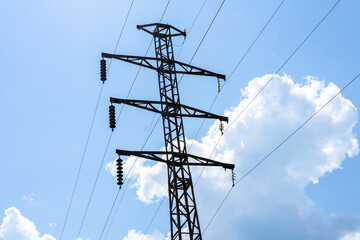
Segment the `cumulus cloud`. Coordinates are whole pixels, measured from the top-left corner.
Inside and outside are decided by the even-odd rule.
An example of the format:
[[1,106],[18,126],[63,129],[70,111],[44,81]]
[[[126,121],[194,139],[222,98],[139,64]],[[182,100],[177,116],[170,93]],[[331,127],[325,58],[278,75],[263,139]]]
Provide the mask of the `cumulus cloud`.
[[5,210],[5,216],[1,225],[0,230],[0,237],[4,240],[55,240],[55,238],[48,234],[44,234],[42,237],[36,228],[35,224],[28,219],[21,215],[20,211],[16,207],[11,207]]
[[152,234],[148,234],[146,235],[140,232],[136,232],[135,230],[130,230],[127,235],[128,236],[125,236],[123,240],[137,240],[141,239],[146,240],[169,240],[169,237],[165,237],[162,233],[157,230],[155,230]]
[[[208,239],[267,239],[270,233],[273,239],[337,239],[360,228],[360,217],[338,214],[326,216],[307,195],[305,189],[307,185],[321,181],[321,177],[341,168],[343,161],[358,154],[359,146],[353,130],[357,120],[357,111],[351,101],[339,95],[301,130],[234,189],[226,203],[206,234]],[[240,177],[252,167],[340,90],[334,83],[327,84],[311,76],[307,76],[304,83],[297,83],[289,76],[285,75],[276,77],[229,129],[223,136],[212,157],[213,159],[236,164],[235,172]],[[218,168],[206,168],[199,182],[196,186],[197,199],[202,225],[206,225],[213,213],[210,209],[215,210],[231,186],[230,173]],[[166,193],[166,167],[160,163],[150,163],[144,160],[138,161],[131,176],[134,181],[133,187],[136,187],[139,200],[150,204]],[[266,75],[249,81],[248,86],[241,90],[241,97],[239,105],[228,109],[224,114],[228,116],[231,123],[265,84],[272,75]],[[208,158],[221,134],[218,128],[216,121],[210,128],[206,136],[192,145],[191,152]],[[194,179],[201,173],[201,168],[191,168]],[[128,158],[125,164],[128,170],[134,159]],[[187,140],[188,145],[193,140]],[[108,169],[112,169],[110,162]]]
[[[152,203],[153,201],[157,201],[163,196],[167,193],[166,167],[164,164],[154,164],[148,161],[134,157],[129,157],[124,163],[124,172],[125,176],[128,175],[128,178],[135,180],[131,187],[137,187],[137,194],[139,198],[142,202],[148,203]],[[112,176],[116,176],[116,160],[107,164],[106,169],[111,172]],[[131,167],[132,171],[130,172]]]
[[360,240],[360,232],[353,232],[355,233],[351,233],[347,234],[340,239],[341,240]]

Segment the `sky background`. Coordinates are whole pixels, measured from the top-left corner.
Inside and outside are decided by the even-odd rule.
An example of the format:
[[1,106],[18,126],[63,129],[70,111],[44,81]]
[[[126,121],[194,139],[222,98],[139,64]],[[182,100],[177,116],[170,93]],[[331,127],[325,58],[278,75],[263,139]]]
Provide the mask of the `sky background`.
[[[0,239],[59,239],[97,100],[102,84],[99,78],[99,62],[102,52],[113,52],[130,6],[131,0],[118,1],[22,0],[14,1],[2,0],[0,4],[0,114],[1,147],[0,174],[1,187],[0,206]],[[262,239],[266,236],[278,239],[338,239],[347,240],[360,239],[360,184],[358,147],[350,144],[359,134],[358,115],[360,80],[358,78],[326,112],[292,139],[237,187],[215,219],[205,239]],[[355,0],[343,0],[279,73],[263,96],[225,138],[214,156],[216,160],[235,163],[238,176],[247,171],[312,114],[329,96],[360,73],[360,2]],[[99,239],[100,235],[117,192],[116,180],[105,167],[116,158],[115,148],[134,150],[140,149],[148,131],[157,118],[152,113],[125,106],[105,154],[106,147],[111,131],[108,127],[109,97],[125,98],[138,70],[137,66],[118,61],[113,61],[103,90],[63,239],[75,239],[101,162],[105,155],[96,187],[80,236],[84,239]],[[337,1],[308,0],[300,1],[286,0],[264,32],[219,95],[212,112],[234,116],[252,95],[283,63]],[[191,64],[216,72],[229,75],[281,1],[255,0],[227,1],[223,6]],[[164,179],[153,163],[141,162],[131,180],[134,187],[127,189],[108,235],[106,239],[137,239],[138,234],[145,231],[159,203],[159,197],[139,191],[143,186],[160,191],[155,183],[161,183]],[[179,61],[189,62],[222,1],[207,1],[192,29],[188,31],[204,1],[171,1],[162,21],[189,32],[186,40],[180,37],[173,39],[176,57],[183,43]],[[135,0],[116,53],[138,55],[144,55],[151,40],[151,35],[136,29],[136,25],[158,22],[167,3],[163,0]],[[229,174],[210,170],[196,188],[201,224],[205,227],[231,184]],[[181,102],[207,111],[217,92],[216,79],[186,75],[180,85]],[[157,74],[151,70],[142,69],[130,94],[130,98],[158,100]],[[207,158],[211,151],[211,138],[219,135],[213,120],[207,120],[201,130],[193,151]],[[168,203],[166,198],[149,230],[148,240],[159,239],[169,231]],[[159,150],[163,145],[162,126],[158,124],[144,149]],[[199,119],[184,119],[186,138],[193,139],[201,123]],[[28,229],[25,233],[13,227],[17,221]],[[324,152],[320,145],[330,143],[334,151]],[[293,169],[305,174],[287,174]],[[152,45],[148,56],[154,56],[154,50]],[[194,169],[194,176],[198,175],[200,169]],[[146,170],[153,174],[147,178]],[[294,91],[302,92],[294,97]]]

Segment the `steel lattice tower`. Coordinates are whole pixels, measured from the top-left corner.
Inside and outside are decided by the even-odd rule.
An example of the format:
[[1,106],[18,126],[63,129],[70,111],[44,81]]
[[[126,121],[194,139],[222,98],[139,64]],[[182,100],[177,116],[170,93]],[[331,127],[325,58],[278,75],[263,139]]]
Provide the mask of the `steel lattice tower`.
[[176,152],[184,154],[183,156],[171,156],[167,155],[167,161],[171,163],[168,166],[168,176],[169,182],[168,186],[170,211],[171,215],[171,232],[174,232],[173,239],[180,239],[185,227],[188,227],[188,231],[191,239],[201,239],[200,225],[196,205],[192,180],[188,160],[186,148],[183,121],[181,115],[181,108],[175,107],[180,105],[180,99],[178,86],[177,75],[173,74],[176,70],[175,66],[171,31],[171,27],[161,27],[157,26],[153,34],[154,38],[156,56],[157,60],[158,74],[160,93],[160,101],[166,103],[162,108],[162,113],[172,113],[162,115],[164,130],[165,147],[167,152]]
[[[172,42],[172,37],[177,36],[186,36],[186,33],[172,26],[165,24],[156,23],[145,25],[138,25],[137,28],[145,31],[153,36],[155,45],[155,51],[156,57],[145,57],[122,55],[118,55],[103,53],[102,58],[112,58],[128,62],[149,68],[157,71],[159,83],[160,97],[160,101],[134,100],[126,99],[110,98],[111,103],[121,103],[137,107],[162,114],[163,127],[165,143],[165,151],[136,151],[116,150],[117,154],[125,156],[132,155],[161,162],[167,164],[171,236],[173,240],[181,240],[185,239],[196,240],[202,239],[192,179],[190,170],[190,166],[219,166],[224,168],[234,170],[234,164],[226,164],[197,156],[187,153],[185,139],[183,121],[182,117],[190,117],[218,119],[221,121],[228,121],[227,117],[215,115],[198,109],[181,104],[178,86],[177,73],[182,74],[190,74],[216,77],[225,80],[225,76],[183,63],[175,61]],[[166,160],[160,157],[166,155]],[[152,32],[148,29],[153,26]],[[188,161],[191,159],[195,161]]]

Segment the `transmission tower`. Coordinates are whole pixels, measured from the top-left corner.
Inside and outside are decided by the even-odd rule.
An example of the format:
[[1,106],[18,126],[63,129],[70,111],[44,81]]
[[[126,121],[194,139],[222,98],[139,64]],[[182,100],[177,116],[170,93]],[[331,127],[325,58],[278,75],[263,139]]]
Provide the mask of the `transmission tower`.
[[116,59],[138,65],[155,70],[158,75],[160,95],[160,101],[139,100],[110,98],[110,127],[113,131],[115,127],[115,112],[113,104],[124,104],[140,108],[161,114],[162,118],[165,143],[165,151],[130,151],[117,149],[116,152],[119,156],[117,161],[118,169],[118,185],[122,185],[123,181],[122,170],[122,161],[121,156],[135,156],[160,162],[167,165],[170,216],[171,240],[182,240],[186,239],[195,240],[201,240],[202,238],[195,198],[193,183],[190,170],[190,166],[215,166],[233,170],[235,166],[232,164],[228,164],[193,155],[187,153],[183,122],[183,117],[218,119],[221,127],[223,121],[228,122],[228,117],[217,115],[188,106],[181,104],[178,87],[177,74],[187,74],[216,77],[219,85],[219,79],[225,80],[225,76],[190,65],[175,60],[174,55],[172,41],[172,37],[178,36],[182,36],[186,37],[186,33],[170,25],[158,23],[144,25],[138,25],[137,28],[145,31],[153,36],[155,45],[155,57],[145,57],[102,53],[101,68],[101,80],[106,81],[106,63],[104,58]]

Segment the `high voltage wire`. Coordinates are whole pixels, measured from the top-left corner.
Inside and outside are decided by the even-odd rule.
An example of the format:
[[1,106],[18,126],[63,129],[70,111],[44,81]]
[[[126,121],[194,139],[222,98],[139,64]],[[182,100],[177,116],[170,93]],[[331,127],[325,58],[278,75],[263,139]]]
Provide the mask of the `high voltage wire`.
[[75,182],[71,196],[69,205],[67,211],[66,215],[62,229],[61,233],[60,240],[62,239],[65,228],[70,210],[73,200],[73,199],[78,182],[81,170],[83,165],[84,159],[88,144],[92,131],[95,118],[102,93],[104,84],[102,84],[101,89],[99,93],[98,98],[95,109],[90,127],[86,141],[85,147],[83,152],[80,164]]
[[223,87],[224,87],[232,76],[235,71],[236,71],[239,66],[243,61],[252,48],[259,38],[268,25],[272,20],[273,18],[281,7],[285,1],[286,0],[282,0],[281,2],[271,16],[261,30],[251,44],[247,50],[239,61],[236,66],[230,74],[226,81],[224,82]]
[[[226,0],[224,0],[218,10],[201,41],[196,50],[190,62],[191,63],[207,34],[218,14],[225,1]],[[125,187],[120,201],[114,215],[107,232],[105,236],[105,240],[106,239],[111,226],[114,220],[119,207],[127,188],[128,184],[128,181]],[[111,208],[99,239],[100,240],[106,227],[108,221],[112,213],[114,205],[117,200],[118,196],[118,194],[117,194],[114,200]],[[190,28],[189,32],[189,34],[194,24],[197,20],[207,0],[205,0],[202,5],[197,15]],[[146,144],[157,124],[161,117],[160,115],[147,139],[144,143],[143,148],[142,146],[141,151]],[[163,14],[160,21],[161,22],[170,2],[170,0],[169,0],[167,4]],[[137,157],[127,175],[130,174],[138,158]],[[151,224],[155,217],[161,205],[160,203],[160,205],[152,219],[150,224]],[[151,41],[147,50],[146,54],[146,56],[148,52],[151,45],[152,41]],[[179,52],[179,56],[180,55],[183,47],[183,41],[181,48]],[[140,66],[136,75],[136,78],[141,68]],[[121,113],[124,106],[123,106],[120,113]],[[150,226],[149,224],[147,232]],[[163,198],[161,202],[162,204],[163,200]],[[125,179],[127,179],[127,176],[126,177]],[[180,81],[181,83],[181,78]]]
[[[93,196],[94,191],[96,187],[101,170],[107,153],[108,147],[111,141],[113,132],[111,132],[110,136],[109,134],[108,142],[105,149],[102,160],[99,166],[97,174],[95,181],[93,185],[92,191],[89,198],[85,212],[83,216],[82,221],[78,234],[77,238],[79,238],[80,233],[84,222],[87,215],[88,210]],[[137,79],[140,69],[139,69],[136,74],[131,86],[127,94],[126,99],[128,98],[130,94]],[[116,121],[117,123],[123,111],[124,107],[124,105],[123,105],[117,117]],[[150,42],[148,49],[148,51],[151,45],[151,43]]]
[[[106,155],[112,136],[113,131],[112,133],[111,131],[105,150],[102,160],[99,167],[97,175],[95,181],[93,185],[92,191],[89,198],[85,212],[83,216],[79,231],[78,232],[77,238],[79,238],[86,216],[93,196],[94,191],[96,187],[98,180]],[[140,66],[135,76],[131,86],[126,97],[126,99],[128,98],[131,92],[139,74],[141,68]],[[167,4],[162,14],[160,21],[161,22],[169,5],[170,1],[171,0],[168,0]],[[117,193],[115,200],[111,208],[110,213],[106,221],[106,222],[107,223],[112,211],[119,194]],[[123,111],[124,107],[124,105],[123,105],[117,117],[116,123],[118,121]],[[152,39],[149,45],[145,54],[146,57],[151,46],[153,40]],[[104,231],[104,228],[100,237],[101,238]],[[106,226],[107,225],[105,223],[105,228]],[[129,15],[128,13],[127,18]],[[132,3],[131,6],[132,8]],[[130,11],[131,7],[129,10]]]
[[[340,1],[340,0],[334,5],[334,6],[328,13],[313,30],[307,37],[299,46],[293,53],[285,62],[273,76],[265,85],[249,104],[247,105],[245,109],[251,104],[251,103],[261,92],[273,78],[284,66],[292,57],[304,43],[312,34],[322,22],[330,13],[336,6]],[[239,66],[243,59],[247,54],[250,50],[256,41],[258,37],[259,37],[278,10],[283,3],[285,1],[283,0],[270,19],[259,34],[243,57],[230,75],[229,79],[231,76],[235,71],[238,66]],[[190,62],[192,61],[203,41],[210,28],[219,12],[225,1],[226,0],[224,0],[221,5],[214,18],[201,41],[192,58]],[[230,128],[233,123],[234,122],[232,122],[225,131],[226,131]],[[234,120],[235,122],[239,116]],[[214,146],[216,147],[218,143]],[[157,209],[156,213],[159,210]],[[204,3],[202,7],[203,7],[205,3]],[[151,223],[153,220],[152,218]],[[201,174],[199,177],[200,178]]]
[[[62,229],[61,233],[60,240],[63,240],[62,239],[66,225],[71,207],[78,182],[80,174],[83,164],[88,145],[89,140],[91,135],[94,123],[98,108],[102,93],[104,84],[104,82],[101,87],[100,94],[99,92],[98,98],[93,116],[91,124],[86,141],[79,168],[77,174],[77,175],[73,189],[66,215]],[[119,36],[115,47],[113,52],[115,53],[118,47],[118,45],[123,34],[124,29],[126,25],[129,15],[133,5],[134,0],[132,0],[131,4],[127,13],[126,18]],[[110,71],[111,64],[111,60],[110,63],[108,67],[108,71]]]
[[[242,114],[255,99],[266,87],[275,76],[287,63],[301,47],[306,41],[321,24],[336,7],[339,3],[342,0],[338,0],[322,19],[320,21],[307,36],[300,44],[290,56],[286,60],[281,66],[278,70],[266,83],[255,96],[245,107],[225,130],[224,134]],[[246,177],[249,174],[256,168],[264,161],[275,151],[284,143],[290,138],[299,130],[309,121],[322,109],[330,102],[339,94],[351,84],[359,75],[358,75],[351,81],[332,98],[320,109],[313,114],[309,119],[291,134],[281,143],[263,159],[257,164],[248,172],[240,179],[236,182],[236,184]],[[206,227],[204,231],[204,233],[213,220],[215,216],[229,195],[232,190],[232,188],[231,188],[218,208],[215,212],[213,216],[210,221]],[[213,154],[219,142],[223,135],[221,135],[216,143],[212,152],[211,155]],[[204,170],[204,167],[197,180],[198,181],[202,174]]]
[[164,200],[164,196],[166,195],[164,195],[161,200],[161,201],[156,210],[150,221],[142,238],[142,240],[144,240],[144,238],[148,231],[156,216],[160,208],[161,207]]
[[[112,219],[106,234],[104,239],[106,239],[110,229],[112,225],[119,208],[127,189],[128,188],[129,180],[127,180],[126,184],[124,188],[123,194],[122,194],[119,202]],[[142,151],[151,136],[154,130],[157,125],[158,120],[159,122],[159,117],[156,122],[152,128],[149,128],[149,130],[152,130],[147,133],[147,134],[143,144],[141,148]],[[113,207],[112,207],[109,213],[105,224],[104,225],[101,236],[100,236],[99,240],[100,240],[106,227],[108,221],[112,213],[113,209]],[[128,179],[129,174],[130,175],[138,159],[138,157],[137,156],[125,178],[126,179]],[[116,203],[118,196],[119,195],[117,195],[114,200],[112,206],[114,206],[115,202]],[[151,126],[156,114],[157,113],[155,113],[151,123],[150,126]]]
[[[270,82],[287,63],[301,47],[306,41],[321,24],[334,9],[338,4],[341,0],[338,0],[334,5],[321,20],[307,36],[300,44],[295,50],[281,66],[277,71],[270,79],[260,90],[255,96],[245,107],[230,125],[225,129],[224,134],[249,106],[266,87]],[[209,158],[211,158],[223,135],[221,135],[218,140]],[[205,168],[203,168],[195,183],[195,186],[203,173]],[[281,1],[280,6],[284,3],[282,2]],[[215,98],[212,104],[212,106],[214,102],[216,98]],[[276,11],[278,11],[279,7],[278,7]],[[273,18],[274,14],[273,14],[271,18]],[[236,67],[236,69],[239,65],[239,63]],[[229,194],[229,192],[226,197],[226,199]],[[269,25],[267,23],[265,26]],[[241,62],[243,60],[240,60],[240,64]],[[223,203],[222,201],[221,205],[221,207]],[[204,229],[206,230],[208,226]]]
[[[108,140],[108,141],[103,157],[98,169],[97,176],[93,185],[92,191],[89,198],[85,212],[83,216],[79,231],[78,232],[77,238],[79,237],[82,229],[82,227],[86,218],[87,214],[93,195],[94,191],[96,187],[101,170],[105,159],[109,144],[110,144],[112,136],[112,131],[111,133]],[[129,90],[127,94],[126,99],[128,98],[133,88],[138,76],[141,69],[141,67],[140,66],[136,74]],[[124,107],[124,105],[123,105],[117,117],[117,121],[118,121],[123,111]],[[145,54],[145,56],[147,55],[149,50],[151,46],[152,40],[149,45]],[[164,11],[162,15],[162,19],[169,4],[170,0],[169,0]],[[117,200],[118,195],[118,193],[116,198]]]
[[[312,115],[294,131],[286,138],[279,144],[268,154],[247,172],[236,182],[234,186],[235,186],[240,182],[246,177],[260,165],[270,156],[285,143],[303,127],[312,119],[323,109],[332,101],[343,91],[351,84],[360,76],[360,74],[356,76],[349,82],[338,92],[326,103]],[[205,228],[203,234],[204,234],[221,208],[228,197],[234,187],[232,187],[228,192],[215,212],[211,218],[209,222]]]
[[108,140],[106,145],[105,152],[104,152],[102,160],[97,173],[96,179],[91,192],[90,197],[87,204],[85,212],[83,216],[82,220],[77,236],[77,238],[79,238],[82,228],[86,218],[87,214],[91,201],[92,198],[95,190],[96,186],[101,170],[104,160],[106,156],[107,150],[111,141],[112,136],[113,132],[111,132]]
[[[265,84],[259,91],[249,102],[244,108],[228,126],[224,131],[223,133],[224,135],[227,131],[237,120],[246,110],[254,101],[268,85],[281,70],[296,53],[303,45],[315,31],[322,23],[335,8],[341,0],[338,0],[334,5],[320,21],[306,37],[292,53],[279,68]],[[219,143],[222,138],[223,135],[221,135],[218,140],[214,147],[214,148],[210,156],[212,156]],[[196,184],[204,171],[205,168],[203,168],[198,178],[197,177]]]
[[[233,74],[237,69],[243,61],[252,48],[259,38],[271,21],[281,7],[285,1],[286,0],[282,0],[281,2],[271,16],[258,34],[253,41],[249,47],[239,61],[233,70],[230,74],[228,78],[224,83],[221,90],[222,90],[227,83],[228,83],[231,78]],[[199,133],[205,122],[205,119],[204,119],[201,124],[189,148],[189,152],[194,143],[196,138],[197,138]],[[209,108],[208,112],[210,112],[214,104],[215,103],[220,92],[218,92],[215,96]]]
[[225,2],[225,0],[223,0],[215,15],[206,31],[198,46],[195,51],[189,63],[190,65],[198,51],[207,35],[215,20],[223,6],[223,5]]
[[[114,214],[104,239],[106,239],[113,222],[117,213],[125,193],[128,185],[128,180],[126,184],[122,195]],[[100,240],[103,234],[109,219],[111,215],[119,194],[117,193],[112,205],[106,221],[99,239]],[[162,116],[159,116],[150,133],[145,141],[141,150],[143,149],[151,135],[161,117]],[[198,18],[207,0],[205,0],[200,9],[198,13],[189,30],[189,34],[194,24]],[[170,2],[170,0],[169,0],[167,4],[160,20],[160,22],[161,22],[168,7]],[[136,158],[127,175],[125,179],[127,179],[127,177],[131,172],[138,158]],[[145,56],[146,56],[152,43],[152,41],[151,41],[146,52]],[[140,71],[141,67],[139,67],[138,71],[134,79],[134,81],[137,77]],[[179,54],[180,54],[183,47],[183,43],[182,45]],[[130,92],[134,84],[133,80],[133,84],[131,85]],[[124,107],[125,106],[123,106],[120,112],[121,115],[121,113]],[[201,42],[198,47],[199,48],[201,44]],[[224,1],[223,2],[221,6],[223,5]],[[213,24],[211,23],[210,27]],[[219,11],[218,11],[216,15],[217,15]],[[207,33],[209,29],[210,28],[208,28]],[[205,38],[201,39],[204,40],[204,39]],[[179,57],[180,56],[176,57],[179,58]]]
[[160,19],[160,23],[161,22],[168,8],[170,1],[171,0],[168,0],[167,4],[164,10]]
[[[130,7],[129,6],[129,11],[127,13],[125,21],[119,36],[114,50],[113,53],[114,55],[117,49],[121,38],[123,34],[124,29],[126,25],[128,18],[134,2],[134,0],[132,0]],[[108,67],[108,71],[109,71],[112,63],[112,57],[111,59]]]
[[[245,58],[256,42],[260,36],[269,24],[278,11],[281,7],[285,1],[286,0],[282,0],[281,2],[261,30],[254,40],[245,53],[239,61],[231,73],[229,77],[225,83],[227,83],[230,79],[233,74]],[[155,217],[159,210],[159,209],[161,206],[165,197],[166,196],[163,196],[161,201],[150,222],[148,226],[145,234],[146,234]],[[204,119],[197,132],[189,148],[189,152],[191,148],[201,129],[205,121],[205,119]],[[212,108],[220,92],[218,92],[215,97],[208,111],[210,111]],[[199,176],[195,184],[195,186],[197,182],[200,176]],[[223,88],[225,85],[224,83]]]
[[[225,2],[225,0],[223,0],[215,15],[212,20],[205,33],[196,49],[190,61],[189,60],[189,64],[191,64],[198,51],[207,35],[214,22],[223,6]],[[180,84],[184,76],[183,74],[179,81],[179,85]],[[204,6],[202,6],[201,11],[203,7]]]
[[[108,215],[108,216],[105,223],[104,227],[99,238],[100,239],[101,239],[105,229],[105,227],[107,224],[110,217],[110,215]],[[114,201],[111,207],[110,213],[111,212],[112,212],[113,209],[115,205],[116,201]],[[120,191],[120,187],[119,190],[117,192],[115,199],[117,199],[119,195]]]
[[[207,0],[205,0],[202,5],[196,16],[189,29],[188,34],[190,33],[194,25],[203,9],[205,4],[206,4]],[[182,44],[178,54],[177,59],[179,59],[180,55],[181,55],[184,44]]]
[[[99,178],[100,174],[106,155],[109,145],[110,144],[113,132],[111,132],[110,136],[109,136],[102,160],[99,167],[95,181],[87,204],[85,212],[83,216],[79,230],[77,236],[77,238],[79,238],[83,225],[85,221],[90,204]],[[117,49],[124,30],[126,24],[131,10],[134,2],[134,0],[132,0],[131,4],[128,11],[125,21],[118,39],[117,43],[115,47],[114,52],[115,53]],[[127,99],[133,87],[137,77],[138,73],[137,74],[133,82],[127,95]],[[117,118],[116,122],[117,122],[123,110],[123,106]],[[108,68],[110,69],[112,61],[112,58],[110,62]]]

